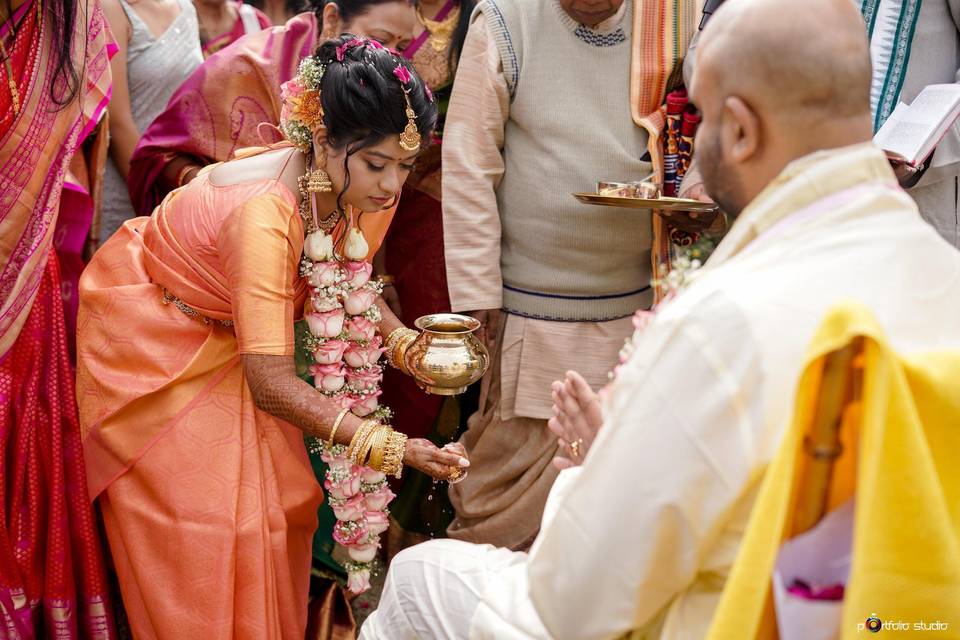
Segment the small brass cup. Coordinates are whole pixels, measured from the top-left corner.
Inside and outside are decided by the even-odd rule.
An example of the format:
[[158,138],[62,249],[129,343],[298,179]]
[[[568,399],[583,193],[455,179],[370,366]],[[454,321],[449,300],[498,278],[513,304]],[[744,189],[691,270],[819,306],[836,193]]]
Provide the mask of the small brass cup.
[[480,322],[473,318],[457,314],[433,314],[419,318],[414,324],[422,333],[407,349],[404,359],[406,367],[421,388],[430,393],[440,395],[457,395],[463,393],[468,386],[482,377],[489,365],[489,353],[473,333],[480,327]]

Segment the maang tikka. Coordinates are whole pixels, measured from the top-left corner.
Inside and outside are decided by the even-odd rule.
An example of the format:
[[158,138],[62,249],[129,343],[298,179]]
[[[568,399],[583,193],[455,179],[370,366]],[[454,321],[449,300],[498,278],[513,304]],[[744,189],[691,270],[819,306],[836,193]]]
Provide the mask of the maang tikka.
[[404,89],[405,107],[405,114],[408,121],[403,132],[400,134],[399,141],[401,148],[407,151],[419,151],[421,144],[421,136],[416,125],[416,114],[413,109],[410,101],[408,91]]

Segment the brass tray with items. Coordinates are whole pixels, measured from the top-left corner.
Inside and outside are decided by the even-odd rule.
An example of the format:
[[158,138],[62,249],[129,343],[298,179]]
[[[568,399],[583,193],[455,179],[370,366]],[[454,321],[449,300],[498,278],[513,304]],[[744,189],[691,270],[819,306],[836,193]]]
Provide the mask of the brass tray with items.
[[596,193],[573,193],[573,197],[586,204],[637,209],[650,209],[669,220],[669,224],[690,233],[699,233],[708,229],[715,223],[720,215],[718,207],[715,203],[683,198],[663,196],[658,186],[648,180],[624,183],[604,181],[598,182]]
[[585,204],[640,209],[656,209],[665,211],[686,212],[702,212],[706,213],[715,212],[719,209],[715,203],[689,199],[669,197],[649,198],[628,197],[604,195],[581,192],[571,194],[577,199]]

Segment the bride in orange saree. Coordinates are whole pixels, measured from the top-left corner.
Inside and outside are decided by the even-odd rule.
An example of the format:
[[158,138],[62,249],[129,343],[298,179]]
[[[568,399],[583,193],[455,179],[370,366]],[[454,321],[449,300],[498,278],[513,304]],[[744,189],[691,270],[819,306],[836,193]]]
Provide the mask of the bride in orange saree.
[[44,637],[71,638],[115,638],[99,536],[85,481],[79,427],[61,292],[61,268],[54,248],[62,192],[72,158],[103,116],[111,85],[109,65],[112,44],[97,0],[9,0],[0,2],[0,40],[6,75],[0,87],[0,637],[22,640]]
[[[409,143],[414,134],[426,139],[436,122],[436,107],[405,60],[374,43],[349,36],[322,45],[311,59],[312,68],[322,68],[317,91],[288,95],[288,113],[310,124],[306,140],[292,140],[313,150],[307,156],[289,145],[279,145],[205,168],[195,180],[168,195],[150,218],[131,219],[99,251],[82,277],[78,345],[78,388],[90,493],[99,500],[131,627],[136,637],[303,639],[305,633],[312,536],[322,493],[307,458],[303,434],[349,444],[366,423],[295,376],[293,326],[312,290],[299,270],[310,220],[339,220],[333,235],[356,237],[356,222],[372,256],[383,239],[392,206],[419,151]],[[403,463],[445,480],[469,464],[460,448],[439,449],[425,440],[409,439],[401,451]],[[379,299],[381,336],[403,327]],[[309,197],[297,180],[306,173],[328,188]]]

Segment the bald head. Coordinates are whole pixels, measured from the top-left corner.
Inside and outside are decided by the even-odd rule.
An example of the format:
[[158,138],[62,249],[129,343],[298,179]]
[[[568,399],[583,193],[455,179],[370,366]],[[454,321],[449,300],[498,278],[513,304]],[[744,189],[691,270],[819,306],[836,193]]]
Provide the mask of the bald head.
[[871,76],[868,41],[862,17],[850,0],[729,0],[715,15],[703,33],[697,61],[725,89],[724,93],[751,99],[758,108],[785,110],[799,117],[844,116],[869,113],[869,91]]
[[710,20],[697,47],[695,71],[689,91],[703,113],[704,123],[698,136],[698,155],[710,190],[700,133],[705,134],[707,156],[712,151],[722,156],[712,160],[726,165],[722,168],[739,175],[721,177],[744,193],[718,195],[734,196],[735,202],[726,203],[736,213],[791,161],[815,151],[868,141],[872,135],[869,98],[871,71],[866,30],[859,12],[850,0],[728,0]]

